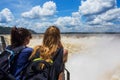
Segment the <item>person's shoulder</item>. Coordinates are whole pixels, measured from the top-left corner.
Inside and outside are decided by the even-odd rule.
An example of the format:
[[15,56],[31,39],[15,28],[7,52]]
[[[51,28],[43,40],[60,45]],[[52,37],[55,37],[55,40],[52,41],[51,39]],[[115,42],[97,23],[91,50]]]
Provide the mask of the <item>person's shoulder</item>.
[[62,50],[64,54],[65,53],[68,53],[68,49],[62,48],[58,48],[58,50]]
[[64,54],[68,54],[68,50],[66,49],[62,50],[64,51]]
[[34,48],[35,50],[41,48],[43,46],[41,45],[36,45]]
[[21,52],[32,52],[34,50],[32,48],[28,47],[24,48]]

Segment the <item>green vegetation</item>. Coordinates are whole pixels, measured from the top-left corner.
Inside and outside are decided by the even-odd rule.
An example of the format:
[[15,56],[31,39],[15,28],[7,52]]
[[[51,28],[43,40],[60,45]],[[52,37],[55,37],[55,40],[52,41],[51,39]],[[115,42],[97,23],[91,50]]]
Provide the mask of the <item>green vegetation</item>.
[[[0,26],[0,34],[10,34],[11,30],[11,27],[6,27]],[[32,30],[29,29],[29,30],[32,34],[36,34],[36,32]]]

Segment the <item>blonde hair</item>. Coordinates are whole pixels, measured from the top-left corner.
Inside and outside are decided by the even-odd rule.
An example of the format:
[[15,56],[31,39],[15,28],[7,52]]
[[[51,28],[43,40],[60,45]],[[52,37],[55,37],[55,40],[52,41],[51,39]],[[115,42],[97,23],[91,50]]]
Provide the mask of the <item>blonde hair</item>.
[[30,55],[30,59],[34,56],[37,51],[39,50],[40,54],[40,57],[48,62],[49,62],[51,58],[55,55],[55,53],[59,47],[62,47],[61,40],[60,32],[59,28],[58,28],[55,26],[51,26],[48,28],[47,29],[44,34],[43,40],[43,44],[35,47],[33,52],[31,56]]

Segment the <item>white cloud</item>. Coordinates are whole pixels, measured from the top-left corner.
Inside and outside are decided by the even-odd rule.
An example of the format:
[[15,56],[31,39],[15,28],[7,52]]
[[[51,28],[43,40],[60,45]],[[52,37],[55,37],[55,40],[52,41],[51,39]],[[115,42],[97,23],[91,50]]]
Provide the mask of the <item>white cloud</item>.
[[73,18],[71,17],[59,17],[55,23],[58,25],[66,26],[74,24],[73,23]]
[[47,16],[51,16],[55,14],[56,10],[56,5],[53,1],[49,1],[45,3],[44,3],[42,7],[41,6],[37,6],[33,7],[30,11],[22,13],[22,15],[21,13],[22,17],[29,18],[38,18]]
[[35,26],[36,30],[37,28],[37,32],[43,32],[47,29],[46,28],[52,25],[52,23],[48,22],[42,22],[40,23],[35,23],[36,28]]
[[[82,1],[82,5],[79,8],[78,12],[73,12],[71,16],[60,17],[56,20],[55,24],[61,27],[61,29],[65,31],[65,29],[68,31],[84,31],[82,32],[87,31],[107,31],[111,28],[107,27],[109,28],[105,28],[108,26],[115,26],[113,22],[112,24],[110,21],[115,19],[119,19],[116,17],[119,17],[119,9],[116,9],[115,6],[115,1],[113,0],[85,0],[87,1]],[[84,22],[82,18],[82,16],[85,16],[84,20],[86,17],[87,21],[88,22]]]
[[31,28],[32,27],[33,29],[32,25],[34,24],[30,21],[26,20],[22,18],[17,20],[14,22],[14,26],[15,25],[19,27]]
[[109,9],[114,8],[116,3],[115,4],[115,0],[89,0],[82,2],[82,4],[83,5],[79,6],[79,12],[83,14],[84,15],[88,15],[100,13],[104,12]]
[[80,18],[81,20],[81,14],[80,16],[79,12],[74,12],[73,11],[72,16],[59,17],[55,22],[54,24],[55,24],[60,27],[63,32],[68,31],[68,32],[71,31],[76,31],[80,30],[80,26],[82,25]]
[[[113,24],[112,21],[119,20],[120,14],[120,8],[117,8],[109,10],[108,11],[100,15],[96,16],[96,18],[92,21],[88,23],[92,24],[99,24],[104,25],[105,24],[112,25]],[[110,22],[109,23],[109,21],[110,21]]]
[[81,16],[79,12],[73,12],[72,15],[72,17],[78,18],[79,17],[80,19]]
[[[55,16],[56,8],[56,4],[54,2],[50,1],[43,4],[43,6],[37,6],[33,7],[30,11],[22,13],[23,21],[22,19],[15,23],[18,24],[20,26],[24,25],[22,26],[29,28],[30,28],[38,32],[44,32],[48,26],[49,27],[50,25],[54,25],[54,24],[58,26],[62,32],[68,31],[81,31],[83,32],[88,31],[86,32],[93,31],[99,31],[97,32],[107,31],[111,30],[112,32],[113,28],[115,32],[115,29],[119,29],[120,28],[116,28],[116,24],[112,21],[117,22],[115,21],[120,22],[120,8],[115,7],[115,0],[86,0],[82,1],[82,4],[79,8],[78,12],[74,12],[70,15],[72,16],[65,16],[63,17],[59,16]],[[23,18],[32,18],[30,19],[25,19]],[[33,19],[36,18],[38,19]]]
[[59,17],[56,21],[55,24],[59,25],[60,26],[65,26],[63,27],[70,26],[68,27],[72,26],[76,26],[81,24],[80,18],[81,20],[81,14],[80,16],[79,12],[74,12],[73,11],[72,16]]
[[120,15],[119,16],[120,12],[120,8],[117,8],[116,5],[116,0],[85,0],[87,1],[82,1],[82,5],[80,6],[79,7],[79,13],[83,15],[86,20],[85,25],[88,25],[94,27],[99,26],[103,27],[112,26],[116,27],[117,26],[116,24],[120,23],[120,17],[119,19]]
[[14,18],[13,14],[12,13],[8,8],[4,8],[0,13],[0,23],[5,23],[13,20]]

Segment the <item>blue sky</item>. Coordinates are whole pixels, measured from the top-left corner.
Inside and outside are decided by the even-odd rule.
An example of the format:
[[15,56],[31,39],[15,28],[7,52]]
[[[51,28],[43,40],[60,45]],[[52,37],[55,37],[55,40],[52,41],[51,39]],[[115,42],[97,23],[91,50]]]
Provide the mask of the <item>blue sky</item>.
[[59,27],[62,33],[63,32],[120,32],[120,0],[3,0],[1,1],[0,2],[0,25],[4,26],[8,26],[13,27],[11,26],[24,27],[30,29],[32,29],[37,32],[44,32],[48,26],[49,27],[51,25],[55,25]]

